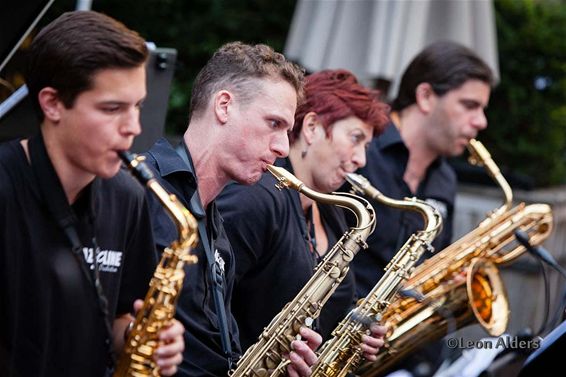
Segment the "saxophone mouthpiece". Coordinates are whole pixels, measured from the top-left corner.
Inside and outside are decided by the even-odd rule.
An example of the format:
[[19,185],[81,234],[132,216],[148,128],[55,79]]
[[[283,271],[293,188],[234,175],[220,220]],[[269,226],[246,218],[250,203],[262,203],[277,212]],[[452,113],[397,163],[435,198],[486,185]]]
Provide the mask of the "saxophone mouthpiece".
[[145,158],[143,156],[139,156],[129,152],[130,151],[119,151],[118,155],[127,167],[132,173],[142,184],[146,185],[150,180],[154,178],[154,175],[147,165],[143,162]]
[[482,166],[485,161],[491,160],[491,156],[483,144],[479,141],[475,139],[470,139],[469,143],[467,148],[470,154],[468,160],[470,164],[478,166]]
[[352,185],[353,193],[356,194],[354,193],[364,194],[365,191],[369,185],[370,185],[368,180],[364,177],[361,175],[353,173],[347,173],[345,176],[346,181]]
[[300,192],[300,189],[304,186],[303,182],[296,177],[284,168],[271,165],[267,165],[268,171],[279,181],[275,186],[280,190],[284,188],[292,188]]

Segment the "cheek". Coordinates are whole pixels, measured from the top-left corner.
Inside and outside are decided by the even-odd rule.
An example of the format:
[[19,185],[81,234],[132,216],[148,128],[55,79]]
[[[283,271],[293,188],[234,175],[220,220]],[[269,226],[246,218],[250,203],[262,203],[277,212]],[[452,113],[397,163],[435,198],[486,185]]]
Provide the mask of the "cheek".
[[332,147],[331,153],[335,155],[335,158],[340,160],[341,163],[344,162],[350,161],[352,157],[354,154],[354,148],[350,143],[342,142],[343,143],[338,143],[334,144],[333,149]]

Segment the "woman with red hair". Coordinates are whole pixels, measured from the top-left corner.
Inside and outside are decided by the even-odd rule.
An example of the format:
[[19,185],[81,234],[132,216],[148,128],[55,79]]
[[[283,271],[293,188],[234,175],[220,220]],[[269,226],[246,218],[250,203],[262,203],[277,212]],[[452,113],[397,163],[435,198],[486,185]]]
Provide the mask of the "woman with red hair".
[[[292,300],[310,278],[314,268],[325,254],[342,236],[348,228],[342,211],[334,206],[320,204],[293,190],[278,191],[275,187],[275,178],[265,172],[259,183],[253,186],[229,185],[217,201],[236,259],[236,275],[232,303],[232,311],[238,323],[242,350],[254,344],[263,329],[281,310],[286,303]],[[355,171],[366,164],[366,148],[373,136],[381,133],[387,121],[388,107],[379,100],[379,93],[360,85],[353,74],[344,70],[325,70],[306,77],[305,98],[296,111],[295,124],[289,135],[290,143],[289,158],[277,160],[276,164],[289,170],[308,187],[323,193],[329,193],[338,189],[345,182],[345,174]],[[350,309],[354,301],[353,277],[349,274],[329,300],[315,324],[315,328],[325,339]],[[363,346],[366,358],[372,360],[382,344],[383,327],[375,325],[372,329],[373,337],[367,337]]]

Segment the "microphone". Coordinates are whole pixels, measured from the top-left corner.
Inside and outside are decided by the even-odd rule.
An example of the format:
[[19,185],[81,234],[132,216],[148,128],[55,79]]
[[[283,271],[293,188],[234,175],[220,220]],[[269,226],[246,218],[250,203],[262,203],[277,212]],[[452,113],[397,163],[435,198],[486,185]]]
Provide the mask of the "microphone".
[[561,274],[566,279],[566,270],[561,266],[557,262],[551,254],[546,249],[541,246],[534,246],[530,244],[528,234],[524,231],[518,228],[515,232],[515,236],[517,240],[521,245],[525,247],[527,251],[539,259],[543,261]]

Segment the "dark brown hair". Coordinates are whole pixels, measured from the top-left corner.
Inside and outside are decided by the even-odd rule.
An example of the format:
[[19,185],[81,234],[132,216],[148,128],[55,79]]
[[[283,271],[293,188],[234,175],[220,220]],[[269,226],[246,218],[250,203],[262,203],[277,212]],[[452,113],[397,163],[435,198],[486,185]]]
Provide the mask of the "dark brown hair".
[[36,36],[31,45],[30,52],[30,59],[26,76],[26,80],[32,100],[41,115],[37,98],[39,91],[46,87],[52,87],[57,90],[59,98],[67,108],[71,108],[77,96],[82,92],[89,90],[92,86],[92,77],[99,71],[111,68],[135,68],[145,63],[148,53],[144,39],[121,23],[105,15],[91,11],[76,11],[65,13],[49,24]]
[[493,73],[486,63],[482,60],[470,49],[454,42],[448,41],[441,41],[429,45],[412,60],[402,76],[397,98],[392,102],[392,110],[399,111],[416,102],[416,87],[422,83],[429,83],[436,95],[441,96],[451,90],[456,89],[472,78],[485,82],[490,86],[494,85]]

